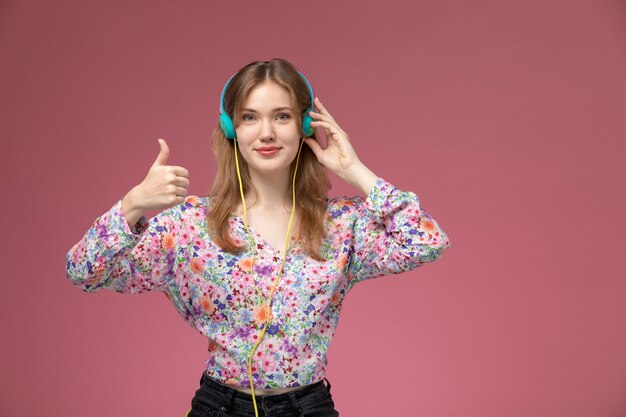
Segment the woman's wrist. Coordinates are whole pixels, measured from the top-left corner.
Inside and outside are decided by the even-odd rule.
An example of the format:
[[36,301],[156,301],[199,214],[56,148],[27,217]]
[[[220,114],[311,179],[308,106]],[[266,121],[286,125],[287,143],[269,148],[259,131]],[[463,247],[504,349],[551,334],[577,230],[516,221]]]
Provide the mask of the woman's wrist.
[[134,187],[123,197],[121,207],[122,212],[131,230],[135,227],[136,224],[139,220],[145,213],[145,209],[138,203],[137,194],[137,187]]
[[363,164],[359,162],[359,163],[350,168],[347,169],[342,176],[344,180],[358,189],[365,195],[367,196],[370,192],[375,183],[378,178],[378,176],[371,171]]

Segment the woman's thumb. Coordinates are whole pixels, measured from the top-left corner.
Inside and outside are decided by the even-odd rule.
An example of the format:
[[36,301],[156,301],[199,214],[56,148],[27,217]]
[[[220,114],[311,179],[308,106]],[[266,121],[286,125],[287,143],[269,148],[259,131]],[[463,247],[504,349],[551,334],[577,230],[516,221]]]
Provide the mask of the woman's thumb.
[[154,163],[153,162],[153,166],[162,166],[167,164],[168,159],[170,151],[165,139],[160,138],[158,139],[160,146],[160,152],[157,157]]
[[319,160],[321,160],[323,150],[319,143],[314,139],[312,138],[305,138],[304,140],[307,144],[312,150],[318,159]]

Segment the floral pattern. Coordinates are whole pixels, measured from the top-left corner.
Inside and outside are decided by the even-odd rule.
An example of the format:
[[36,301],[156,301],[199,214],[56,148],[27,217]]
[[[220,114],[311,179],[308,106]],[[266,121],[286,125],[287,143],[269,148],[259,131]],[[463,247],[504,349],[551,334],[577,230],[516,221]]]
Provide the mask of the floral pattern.
[[[329,232],[322,245],[323,262],[307,257],[301,241],[296,240],[288,251],[282,275],[269,307],[261,301],[270,294],[283,257],[249,226],[257,247],[256,261],[253,266],[251,247],[239,256],[226,252],[216,245],[208,235],[205,218],[211,202],[209,197],[187,196],[184,203],[160,212],[148,221],[144,215],[131,230],[121,210],[121,198],[112,208],[97,219],[82,238],[66,254],[66,270],[69,280],[83,291],[92,292],[106,288],[122,293],[133,294],[153,290],[164,292],[186,322],[208,338],[207,375],[220,382],[248,388],[248,358],[261,333],[266,318],[270,319],[265,335],[256,350],[252,364],[255,388],[269,389],[301,386],[324,379],[327,364],[326,355],[338,322],[343,299],[356,283],[383,275],[405,272],[437,259],[450,244],[448,237],[433,218],[420,208],[419,199],[414,193],[401,191],[379,177],[367,197],[338,197],[327,199],[326,224]],[[233,215],[229,220],[231,234],[238,245],[249,242],[242,218]]]

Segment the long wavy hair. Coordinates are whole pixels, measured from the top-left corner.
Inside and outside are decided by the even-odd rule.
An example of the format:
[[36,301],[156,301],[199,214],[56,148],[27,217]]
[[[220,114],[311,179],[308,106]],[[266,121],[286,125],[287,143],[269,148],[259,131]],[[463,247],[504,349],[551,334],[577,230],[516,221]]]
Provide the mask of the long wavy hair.
[[[309,256],[317,260],[321,260],[321,244],[327,233],[324,220],[326,215],[326,198],[331,186],[326,169],[318,160],[308,145],[303,143],[295,182],[296,204],[295,209],[299,216],[297,235],[303,239],[305,250]],[[242,107],[250,92],[257,86],[269,80],[284,88],[290,95],[298,126],[300,137],[305,137],[302,128],[302,116],[311,105],[311,96],[307,85],[294,66],[284,59],[275,58],[269,61],[255,61],[245,66],[233,77],[224,94],[224,109],[231,117],[235,126],[239,124]],[[218,123],[212,133],[211,144],[217,165],[217,172],[209,195],[211,203],[207,215],[208,230],[214,242],[224,250],[238,254],[245,250],[245,245],[238,246],[230,234],[228,221],[241,199],[234,155],[234,141],[225,137]],[[237,148],[239,165],[244,193],[254,188],[250,177],[248,165]],[[293,178],[296,161],[295,157],[290,168],[290,179]],[[311,136],[317,140],[317,132]]]

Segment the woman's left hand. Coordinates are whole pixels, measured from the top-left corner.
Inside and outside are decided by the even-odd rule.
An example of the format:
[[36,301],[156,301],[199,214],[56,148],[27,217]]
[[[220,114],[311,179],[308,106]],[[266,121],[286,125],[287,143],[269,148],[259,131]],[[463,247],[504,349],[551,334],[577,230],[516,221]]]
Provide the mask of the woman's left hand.
[[324,150],[314,138],[305,138],[305,142],[313,151],[320,163],[340,177],[345,179],[350,170],[361,164],[349,140],[348,135],[339,126],[332,116],[316,96],[315,99],[315,105],[320,111],[319,113],[311,111],[310,114],[313,120],[311,124],[314,128],[323,127],[327,138],[327,146]]

